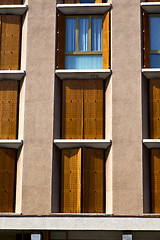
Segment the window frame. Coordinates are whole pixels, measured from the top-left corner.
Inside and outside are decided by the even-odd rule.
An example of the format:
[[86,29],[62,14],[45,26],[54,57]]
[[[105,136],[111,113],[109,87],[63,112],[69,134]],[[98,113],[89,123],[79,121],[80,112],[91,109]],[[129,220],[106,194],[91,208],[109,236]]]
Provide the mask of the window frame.
[[[70,55],[103,55],[103,15],[77,15],[73,16],[66,16],[65,19],[65,36],[68,36],[67,35],[67,18],[76,18],[76,50],[74,51],[66,51],[66,37],[65,38],[65,56]],[[79,51],[79,19],[82,17],[87,17],[89,20],[88,39],[88,51]],[[98,18],[99,16],[102,20],[101,31],[101,51],[93,51],[92,48],[92,18]]]

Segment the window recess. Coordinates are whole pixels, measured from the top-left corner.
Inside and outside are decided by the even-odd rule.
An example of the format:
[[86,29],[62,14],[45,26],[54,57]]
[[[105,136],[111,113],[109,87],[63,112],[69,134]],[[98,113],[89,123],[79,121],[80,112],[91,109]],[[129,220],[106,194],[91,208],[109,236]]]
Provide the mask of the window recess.
[[81,148],[79,149],[66,149],[62,150],[62,159],[61,182],[61,212],[66,213],[104,213],[104,150],[96,149]]
[[144,49],[143,47],[144,53],[144,67],[147,68],[160,68],[160,14],[149,14],[146,12],[144,12],[143,15],[143,31]]
[[[63,17],[65,16],[59,12],[58,16],[58,20],[57,43],[57,68],[60,69],[103,69],[101,68],[108,69],[109,67],[109,13],[99,16],[100,15],[91,16],[86,15],[82,16]],[[64,47],[64,38],[66,42]],[[64,31],[64,25],[65,27],[65,34]]]

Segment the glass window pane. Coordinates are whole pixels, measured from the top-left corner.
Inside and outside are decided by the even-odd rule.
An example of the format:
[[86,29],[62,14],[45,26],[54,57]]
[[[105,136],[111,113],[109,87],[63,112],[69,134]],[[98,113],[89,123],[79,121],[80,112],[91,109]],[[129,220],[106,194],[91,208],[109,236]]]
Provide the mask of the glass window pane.
[[102,18],[94,18],[93,16],[92,21],[92,51],[101,51],[101,36],[102,22]]
[[151,54],[150,57],[150,68],[160,68],[160,55],[156,54]]
[[88,51],[88,33],[89,19],[87,18],[80,18],[79,21],[79,51]]
[[80,0],[80,3],[95,3],[95,0]]
[[66,51],[75,51],[76,49],[76,18],[67,18],[66,21]]
[[160,17],[150,17],[150,49],[153,50],[160,50]]
[[102,55],[66,55],[65,58],[65,69],[102,69]]

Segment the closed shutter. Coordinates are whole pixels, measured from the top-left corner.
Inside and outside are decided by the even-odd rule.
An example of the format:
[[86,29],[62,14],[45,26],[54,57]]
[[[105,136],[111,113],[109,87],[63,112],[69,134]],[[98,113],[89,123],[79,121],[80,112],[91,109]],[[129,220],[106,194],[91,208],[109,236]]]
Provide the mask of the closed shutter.
[[61,181],[61,212],[64,213],[80,213],[81,211],[81,149],[65,149],[63,150],[62,151],[62,162]]
[[152,213],[160,213],[160,149],[152,149],[151,152],[151,197]]
[[83,137],[83,81],[78,80],[74,80],[68,81],[70,80],[64,80],[63,83],[63,97],[62,116],[62,138],[67,139],[82,139]]
[[1,81],[0,84],[0,139],[16,139],[17,137],[17,118],[18,98],[18,81]]
[[155,139],[159,139],[160,137],[160,80],[152,79],[153,80],[149,80],[149,97],[150,115],[150,138]]
[[15,5],[19,4],[23,4],[23,1],[21,0],[0,0],[0,5],[10,5],[15,4]]
[[150,66],[150,43],[149,28],[149,16],[147,12],[143,12],[143,59],[144,57],[143,62],[145,68],[149,68]]
[[86,213],[103,213],[104,211],[104,150],[98,149],[89,149],[85,148],[84,150],[83,148],[83,212]]
[[95,0],[95,3],[102,3],[102,0]]
[[109,69],[109,46],[110,48],[109,43],[109,12],[105,14],[104,13],[103,22],[103,69]]
[[64,69],[65,67],[65,16],[59,12],[58,13],[58,19],[57,24],[58,22],[57,38],[57,69]]
[[16,155],[16,150],[6,149],[0,149],[0,212],[14,212],[15,191],[15,173]]
[[19,16],[6,15],[2,15],[1,18],[1,48],[0,65],[0,69],[3,70],[18,70],[20,65],[20,45],[21,25],[21,17]]
[[103,139],[104,137],[104,117],[103,119],[104,113],[104,85],[103,80],[86,80],[84,83],[84,131],[84,139]]

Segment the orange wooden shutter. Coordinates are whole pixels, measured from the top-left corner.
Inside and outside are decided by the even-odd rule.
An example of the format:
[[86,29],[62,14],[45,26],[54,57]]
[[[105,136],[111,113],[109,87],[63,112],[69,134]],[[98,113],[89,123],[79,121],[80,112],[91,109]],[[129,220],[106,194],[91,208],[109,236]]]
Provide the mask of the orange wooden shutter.
[[149,68],[150,66],[150,43],[149,28],[149,16],[147,12],[143,12],[143,56],[144,60],[143,58],[144,66],[145,68]]
[[16,139],[17,137],[17,118],[18,98],[18,81],[0,81],[0,139]]
[[159,139],[160,137],[160,79],[151,79],[153,80],[149,80],[149,97],[150,115],[150,138],[157,139]]
[[151,152],[151,197],[152,213],[160,213],[160,149],[152,149]]
[[87,80],[83,83],[85,84],[84,89],[84,139],[103,139],[104,137],[104,87],[103,80]]
[[1,24],[1,48],[0,65],[0,69],[3,70],[18,70],[20,65],[20,45],[21,25],[21,18],[20,16],[6,15],[2,15],[1,18],[2,19]]
[[23,0],[0,0],[0,5],[10,5],[15,4],[16,5],[24,3],[21,1]]
[[83,94],[82,81],[76,80],[64,80],[63,82],[63,86],[62,115],[62,138],[67,139],[82,139],[83,137]]
[[86,213],[103,213],[104,211],[104,150],[98,149],[83,149],[83,212]]
[[104,13],[103,22],[103,69],[108,69],[109,67],[109,12],[105,14]]
[[61,212],[66,213],[80,213],[81,211],[81,149],[65,149],[63,150],[62,151],[62,162],[61,181]]
[[58,19],[57,24],[58,22],[57,40],[57,69],[64,69],[65,67],[65,16],[59,12],[58,13]]
[[16,150],[6,149],[0,149],[0,212],[14,212],[15,191],[15,174],[16,156]]

